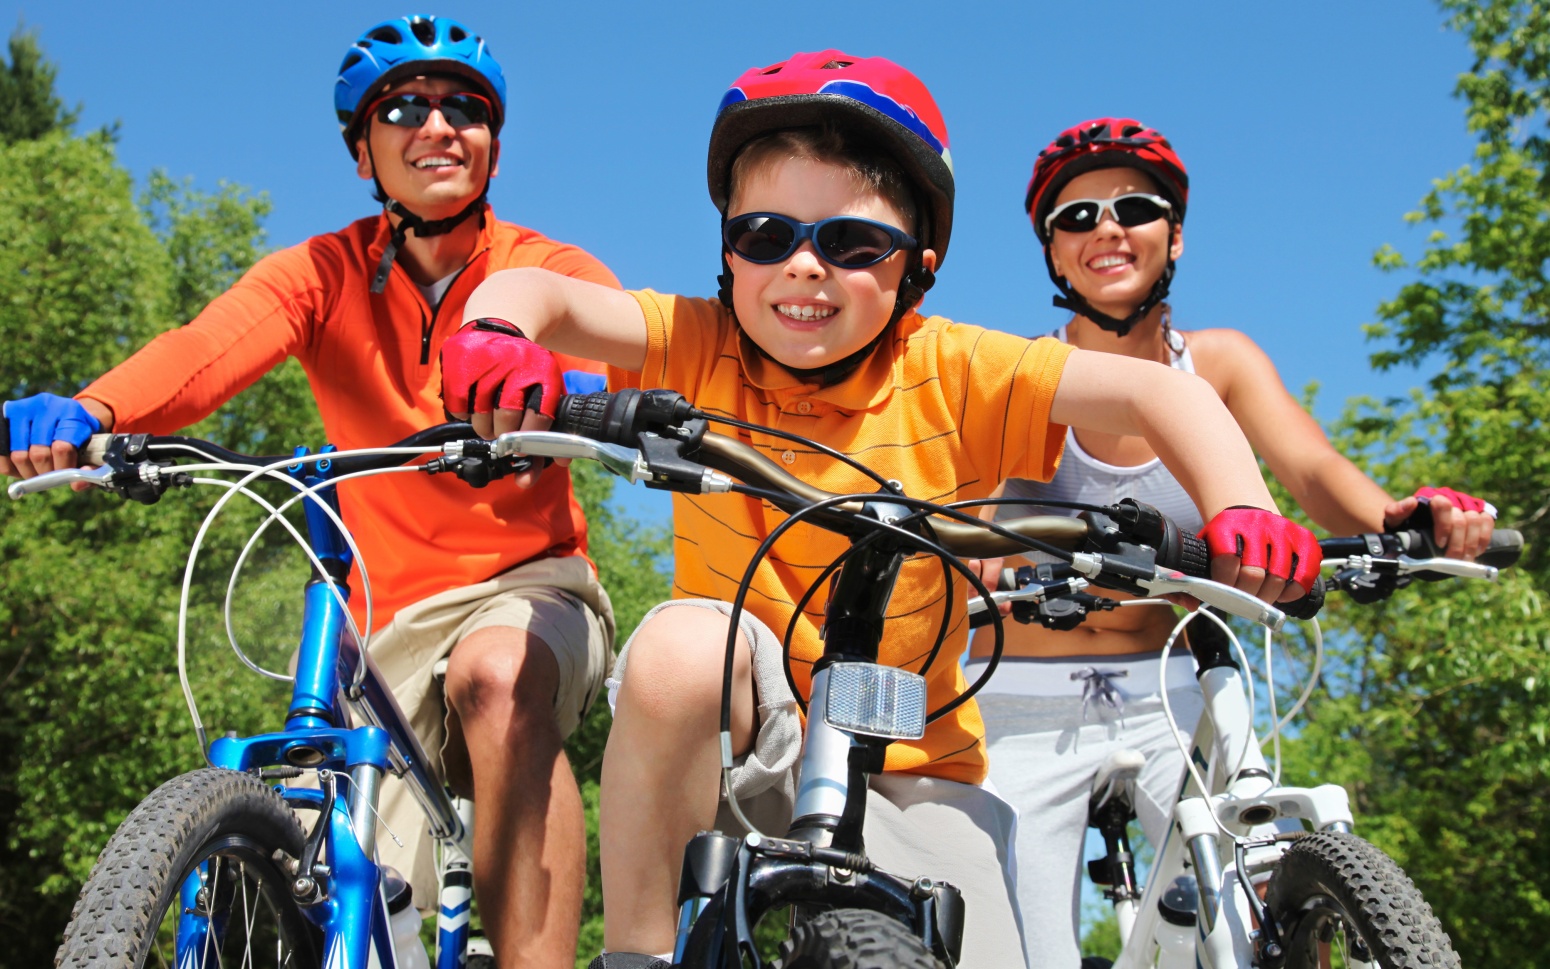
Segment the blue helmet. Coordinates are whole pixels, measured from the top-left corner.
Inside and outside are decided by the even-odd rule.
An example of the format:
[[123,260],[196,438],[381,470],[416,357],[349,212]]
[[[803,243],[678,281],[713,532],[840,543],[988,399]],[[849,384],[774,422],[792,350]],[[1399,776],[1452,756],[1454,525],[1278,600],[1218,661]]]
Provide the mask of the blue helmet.
[[351,46],[340,65],[334,91],[335,110],[348,148],[354,157],[361,124],[360,109],[370,103],[371,96],[404,78],[430,73],[456,75],[476,84],[496,105],[491,127],[492,135],[498,135],[506,109],[506,84],[502,70],[484,40],[461,23],[448,17],[414,15],[385,21],[366,30]]

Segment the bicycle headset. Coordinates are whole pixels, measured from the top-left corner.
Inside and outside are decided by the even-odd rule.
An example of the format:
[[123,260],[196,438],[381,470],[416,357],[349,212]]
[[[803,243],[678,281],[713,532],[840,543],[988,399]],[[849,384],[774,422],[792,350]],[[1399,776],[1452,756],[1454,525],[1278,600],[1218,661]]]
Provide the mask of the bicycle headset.
[[[882,57],[857,57],[833,49],[812,53],[799,53],[771,66],[749,69],[732,84],[718,107],[708,150],[708,188],[724,222],[728,215],[731,170],[736,156],[751,140],[780,130],[805,127],[834,127],[865,148],[878,150],[900,168],[912,187],[918,214],[914,234],[921,246],[936,251],[938,267],[944,258],[952,228],[954,184],[948,134],[940,111],[923,81],[899,65]],[[800,378],[826,385],[839,382],[867,358],[899,319],[922,299],[935,282],[934,273],[920,263],[919,250],[911,251],[889,323],[867,345],[843,359],[811,371],[785,368]],[[733,312],[731,270],[724,265],[718,277],[718,296],[729,312]]]
[[[1185,166],[1163,134],[1131,118],[1100,118],[1064,130],[1037,158],[1025,196],[1025,211],[1030,215],[1035,233],[1043,246],[1047,270],[1059,292],[1052,305],[1080,314],[1123,338],[1139,320],[1165,299],[1176,268],[1171,248],[1184,216],[1188,198],[1188,178]],[[1164,270],[1148,295],[1130,315],[1122,319],[1110,316],[1094,308],[1056,271],[1051,254],[1052,233],[1044,224],[1062,189],[1074,178],[1086,172],[1113,167],[1130,167],[1151,177],[1163,197],[1170,202],[1168,256]]]
[[[490,125],[493,155],[506,110],[506,84],[503,72],[484,39],[453,18],[413,15],[381,22],[365,31],[349,48],[339,68],[334,89],[334,103],[342,135],[352,158],[358,158],[356,143],[371,120],[364,110],[376,95],[406,78],[432,74],[451,76],[468,81],[489,99],[495,111]],[[370,291],[381,293],[395,256],[411,229],[420,238],[447,233],[476,212],[482,213],[491,181],[488,171],[481,193],[456,215],[440,220],[424,220],[397,200],[388,197],[376,175],[373,157],[374,197],[384,205],[385,212],[401,217],[379,264]],[[367,151],[371,158],[370,138],[366,139]]]

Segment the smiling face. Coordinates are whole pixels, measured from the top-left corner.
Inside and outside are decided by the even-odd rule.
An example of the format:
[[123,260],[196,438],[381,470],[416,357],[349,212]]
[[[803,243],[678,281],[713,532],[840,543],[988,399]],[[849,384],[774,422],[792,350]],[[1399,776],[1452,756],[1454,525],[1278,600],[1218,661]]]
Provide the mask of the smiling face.
[[[483,191],[488,177],[498,173],[498,145],[486,124],[453,128],[438,109],[418,128],[400,127],[369,118],[358,146],[358,173],[362,179],[372,179],[374,171],[388,197],[398,200],[413,212],[428,220],[450,217],[460,211]],[[378,94],[374,100],[384,93],[412,93],[441,96],[460,92],[484,93],[461,79],[431,76],[407,79]]]
[[[1050,246],[1050,254],[1056,270],[1093,307],[1103,313],[1120,318],[1126,317],[1144,300],[1165,269],[1169,256],[1169,220],[1162,219],[1126,229],[1106,214],[1098,226],[1089,232],[1069,232],[1055,228]],[[1072,179],[1058,195],[1054,208],[1076,199],[1108,199],[1129,193],[1161,194],[1155,182],[1144,173],[1128,167],[1110,167],[1087,172]],[[1182,225],[1174,229],[1171,258],[1177,259],[1183,252]]]
[[[865,347],[888,324],[909,253],[899,250],[875,265],[861,269],[843,269],[820,258],[807,240],[786,258],[774,264],[755,264],[731,252],[726,258],[733,274],[733,303],[740,326],[765,353],[787,367],[800,370],[825,367]],[[845,166],[804,158],[785,158],[760,167],[733,190],[727,213],[731,217],[756,211],[780,214],[805,223],[843,215],[857,216],[911,231],[909,220],[877,190],[865,187]],[[935,255],[928,250],[921,257],[934,265]]]

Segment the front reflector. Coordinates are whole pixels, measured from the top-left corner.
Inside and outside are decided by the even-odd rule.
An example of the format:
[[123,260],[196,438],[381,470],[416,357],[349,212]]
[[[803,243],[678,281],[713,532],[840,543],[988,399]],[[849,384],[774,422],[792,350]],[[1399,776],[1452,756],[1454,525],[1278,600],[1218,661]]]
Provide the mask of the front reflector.
[[824,713],[825,722],[838,729],[864,735],[892,739],[918,739],[924,736],[927,698],[926,681],[919,675],[899,668],[865,663],[837,663],[828,667],[827,701]]

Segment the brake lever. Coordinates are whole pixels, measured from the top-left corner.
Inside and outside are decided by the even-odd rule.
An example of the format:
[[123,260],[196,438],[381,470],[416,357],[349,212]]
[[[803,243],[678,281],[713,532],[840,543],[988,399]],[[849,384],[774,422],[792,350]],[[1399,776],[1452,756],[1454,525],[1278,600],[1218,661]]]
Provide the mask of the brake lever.
[[[1004,590],[992,592],[990,598],[990,608],[998,609],[1001,604],[1023,602],[1038,603],[1050,598],[1062,597],[1076,593],[1089,587],[1091,583],[1081,577],[1074,577],[1046,584],[1035,582],[1014,590]],[[967,612],[971,617],[987,610],[986,600],[982,597],[974,597],[967,602]]]
[[1155,578],[1138,582],[1151,594],[1159,596],[1174,593],[1184,593],[1220,610],[1264,626],[1273,631],[1279,631],[1286,619],[1286,614],[1279,609],[1241,590],[1208,579],[1192,577],[1173,570],[1157,568]]
[[1400,554],[1397,560],[1400,573],[1431,572],[1467,578],[1481,578],[1493,581],[1497,579],[1499,572],[1498,568],[1480,563],[1445,557],[1435,557],[1419,559]]
[[108,488],[115,473],[113,468],[106,466],[88,469],[76,468],[58,470],[44,473],[31,478],[14,481],[7,488],[7,494],[13,500],[18,500],[25,496],[76,482],[83,482],[98,487]]

